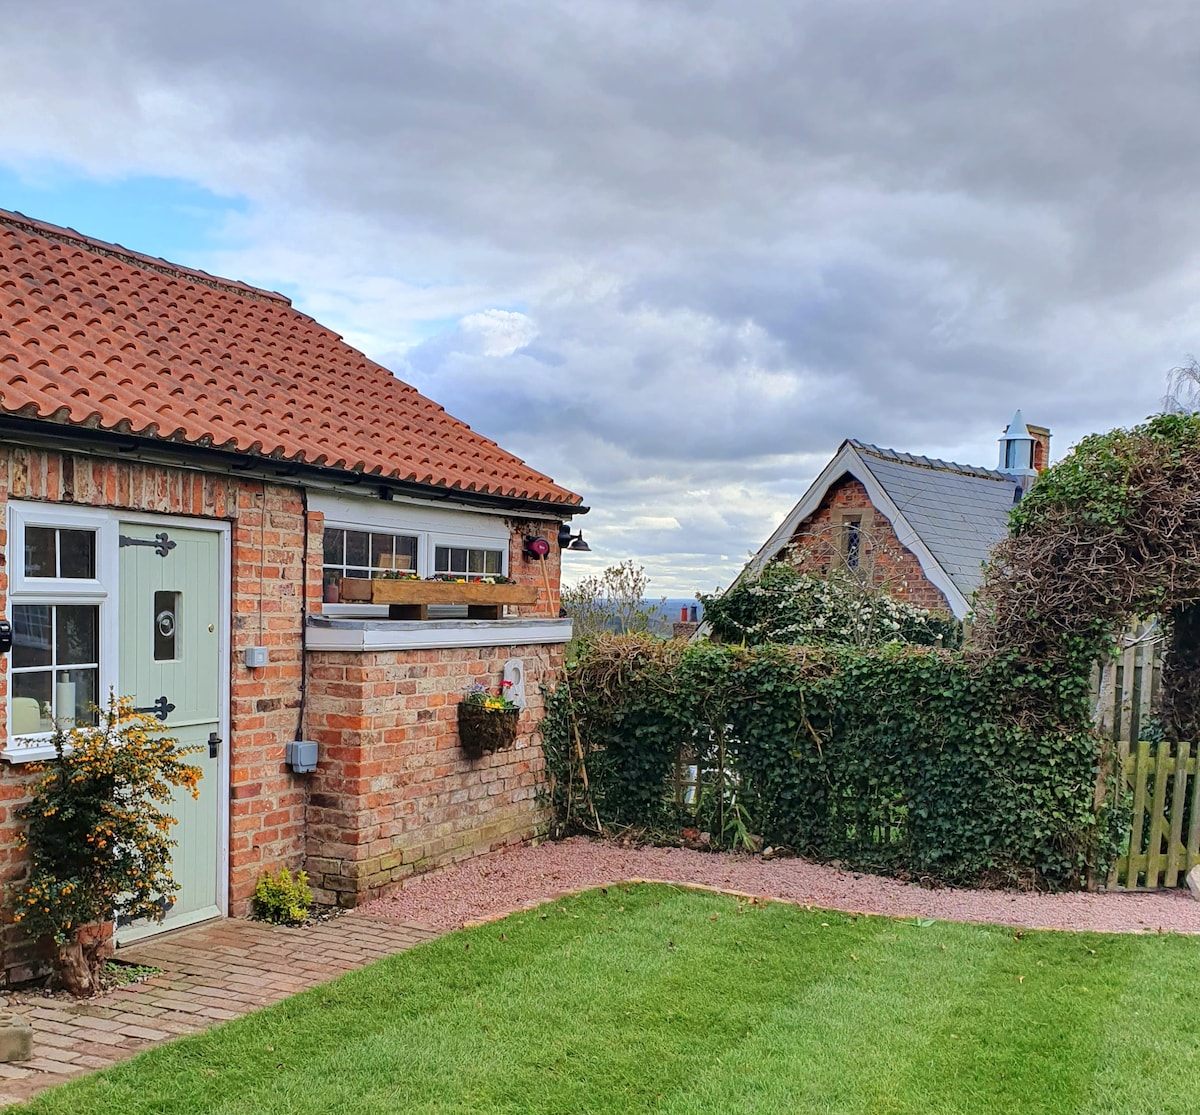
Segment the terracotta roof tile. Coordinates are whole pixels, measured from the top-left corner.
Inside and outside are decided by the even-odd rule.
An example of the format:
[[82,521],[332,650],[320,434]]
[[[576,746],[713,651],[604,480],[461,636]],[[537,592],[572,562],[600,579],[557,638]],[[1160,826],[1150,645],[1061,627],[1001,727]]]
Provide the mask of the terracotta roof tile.
[[284,296],[177,266],[0,209],[0,413],[193,444],[443,488],[564,505],[579,505],[580,498],[475,431],[294,307]]

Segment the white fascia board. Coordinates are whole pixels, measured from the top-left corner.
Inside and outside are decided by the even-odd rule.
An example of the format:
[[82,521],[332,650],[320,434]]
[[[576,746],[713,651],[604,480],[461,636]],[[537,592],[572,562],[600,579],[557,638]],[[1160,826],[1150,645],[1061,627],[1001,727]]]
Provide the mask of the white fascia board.
[[386,500],[363,490],[361,485],[340,484],[313,479],[304,481],[313,510],[322,510],[322,499],[337,505],[338,500],[346,501],[349,505],[369,508],[376,514],[382,509],[405,507],[478,517],[485,516],[497,519],[540,521],[565,521],[582,512],[576,507],[565,505],[561,508],[549,507],[544,511],[521,510],[483,504],[472,504],[457,502],[451,496],[423,498],[405,493],[394,493]]
[[767,541],[747,564],[733,585],[738,584],[744,577],[756,575],[789,543],[800,524],[818,509],[833,484],[847,473],[863,484],[873,505],[890,523],[901,545],[914,554],[927,579],[942,592],[956,618],[962,620],[971,611],[969,603],[876,478],[853,445],[846,442]]
[[397,621],[348,619],[310,622],[305,633],[306,650],[314,651],[362,652],[472,647],[565,644],[572,638],[572,621],[568,619],[540,619],[517,618],[504,620]]

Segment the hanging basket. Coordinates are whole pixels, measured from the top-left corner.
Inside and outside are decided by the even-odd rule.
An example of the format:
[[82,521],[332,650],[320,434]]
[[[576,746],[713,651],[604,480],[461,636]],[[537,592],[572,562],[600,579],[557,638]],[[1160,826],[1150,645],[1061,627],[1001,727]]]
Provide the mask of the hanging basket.
[[460,744],[467,753],[475,757],[512,747],[516,737],[520,713],[519,709],[499,711],[487,709],[462,702],[458,706],[458,723]]

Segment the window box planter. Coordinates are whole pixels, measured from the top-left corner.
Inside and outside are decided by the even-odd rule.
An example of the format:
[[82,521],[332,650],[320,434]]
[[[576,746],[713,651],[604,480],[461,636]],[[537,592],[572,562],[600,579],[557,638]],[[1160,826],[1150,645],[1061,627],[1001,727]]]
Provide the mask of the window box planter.
[[469,619],[501,619],[505,605],[531,605],[537,602],[537,588],[527,585],[390,579],[371,579],[344,578],[340,583],[340,598],[342,603],[368,603],[388,606],[390,619],[423,620],[428,618],[428,606],[432,604],[467,605]]
[[519,708],[500,711],[487,709],[462,702],[458,706],[458,724],[460,744],[470,756],[475,757],[512,747],[515,741],[520,713]]

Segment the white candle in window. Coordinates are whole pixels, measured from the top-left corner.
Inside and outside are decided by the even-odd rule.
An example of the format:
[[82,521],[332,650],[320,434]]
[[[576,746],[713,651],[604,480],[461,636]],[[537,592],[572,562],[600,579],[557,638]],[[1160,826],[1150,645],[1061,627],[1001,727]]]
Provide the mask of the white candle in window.
[[56,713],[58,721],[66,721],[68,726],[73,725],[76,715],[76,683],[67,680],[67,675],[63,672],[56,686]]

